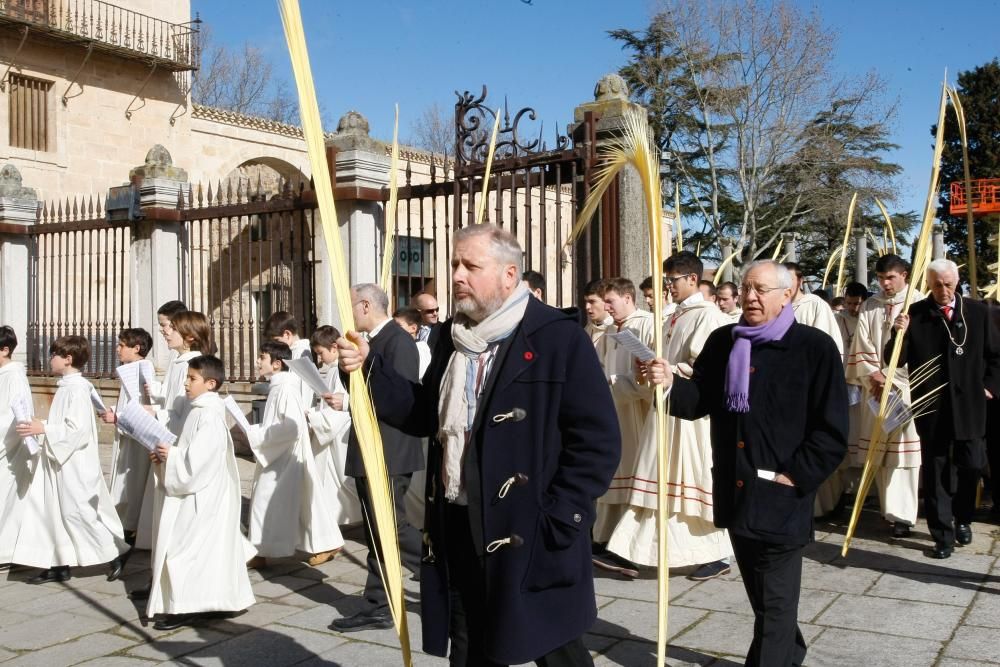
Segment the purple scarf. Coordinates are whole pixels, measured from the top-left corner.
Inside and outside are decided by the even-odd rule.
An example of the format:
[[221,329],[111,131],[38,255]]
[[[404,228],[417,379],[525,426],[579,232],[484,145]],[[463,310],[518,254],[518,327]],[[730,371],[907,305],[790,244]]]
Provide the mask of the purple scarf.
[[745,325],[745,321],[741,316],[740,323],[731,330],[734,341],[727,365],[726,374],[726,395],[727,407],[730,412],[745,413],[749,412],[749,383],[751,348],[757,344],[781,339],[795,321],[793,308],[789,302],[775,319],[756,326]]

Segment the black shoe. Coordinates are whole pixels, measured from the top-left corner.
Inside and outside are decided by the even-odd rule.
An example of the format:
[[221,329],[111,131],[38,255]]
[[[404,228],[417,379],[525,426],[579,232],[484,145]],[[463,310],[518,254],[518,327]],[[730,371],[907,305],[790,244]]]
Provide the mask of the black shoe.
[[26,583],[34,585],[55,582],[66,582],[71,578],[70,573],[70,568],[67,566],[59,566],[44,570],[38,574],[26,580]]
[[109,563],[109,567],[107,575],[107,581],[112,582],[121,578],[126,564],[131,554],[131,550],[120,555]]
[[948,559],[952,554],[954,549],[951,545],[942,543],[936,543],[933,549],[927,554],[930,558],[939,559]]
[[891,533],[892,538],[897,539],[905,538],[911,536],[911,528],[908,524],[897,521],[892,524]]
[[963,546],[971,544],[972,540],[972,532],[970,524],[956,524],[955,529],[955,540],[958,544]]
[[364,611],[351,616],[334,620],[330,625],[329,628],[335,631],[342,632],[351,632],[372,629],[387,629],[393,627],[393,621],[387,609],[386,610]]
[[146,600],[149,598],[151,591],[151,586],[133,590],[127,593],[127,599],[134,601]]
[[202,618],[202,614],[193,613],[189,614],[172,614],[163,616],[153,624],[153,629],[160,631],[167,631],[194,624]]
[[691,581],[706,581],[721,576],[730,574],[731,570],[730,564],[722,560],[701,565],[697,570],[688,577]]

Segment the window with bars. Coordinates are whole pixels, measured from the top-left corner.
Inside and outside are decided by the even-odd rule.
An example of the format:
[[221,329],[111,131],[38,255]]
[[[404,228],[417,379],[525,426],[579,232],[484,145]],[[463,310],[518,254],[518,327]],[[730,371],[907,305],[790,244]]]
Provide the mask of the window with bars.
[[41,151],[49,151],[49,92],[53,83],[46,81],[12,74],[9,77],[9,142],[12,147]]

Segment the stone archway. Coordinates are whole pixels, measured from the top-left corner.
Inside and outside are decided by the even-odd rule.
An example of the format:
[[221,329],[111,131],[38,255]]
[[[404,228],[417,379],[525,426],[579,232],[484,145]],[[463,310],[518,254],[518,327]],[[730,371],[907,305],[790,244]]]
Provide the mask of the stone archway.
[[231,187],[233,192],[241,191],[246,199],[264,198],[269,199],[278,194],[285,183],[290,182],[296,184],[308,181],[309,177],[298,168],[283,160],[273,157],[261,156],[244,161],[227,173],[222,181],[223,188]]

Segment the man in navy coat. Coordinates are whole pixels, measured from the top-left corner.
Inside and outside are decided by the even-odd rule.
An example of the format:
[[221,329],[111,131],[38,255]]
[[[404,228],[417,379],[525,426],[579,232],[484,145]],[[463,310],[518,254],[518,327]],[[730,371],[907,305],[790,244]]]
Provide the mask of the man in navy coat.
[[340,341],[340,366],[346,373],[365,366],[378,418],[415,436],[430,437],[425,508],[425,551],[421,576],[421,609],[425,652],[444,656],[451,640],[450,664],[478,666],[532,662],[547,666],[593,664],[581,637],[597,618],[589,543],[595,500],[607,490],[620,458],[620,437],[614,407],[595,352],[576,315],[552,308],[531,297],[521,278],[522,251],[515,237],[492,225],[474,225],[457,231],[451,263],[456,317],[443,325],[422,385],[406,380],[353,333]]
[[670,408],[673,415],[690,420],[711,415],[714,520],[717,527],[727,528],[755,619],[753,641],[748,650],[746,665],[774,667],[802,664],[807,650],[797,622],[803,547],[813,539],[813,507],[817,489],[837,468],[847,452],[848,402],[840,353],[830,336],[816,328],[796,323],[791,305],[792,279],[788,269],[774,261],[757,261],[748,267],[740,290],[743,314],[739,324],[718,328],[708,338],[689,379],[673,376],[664,359],[654,360],[647,371],[651,381],[671,387]]

